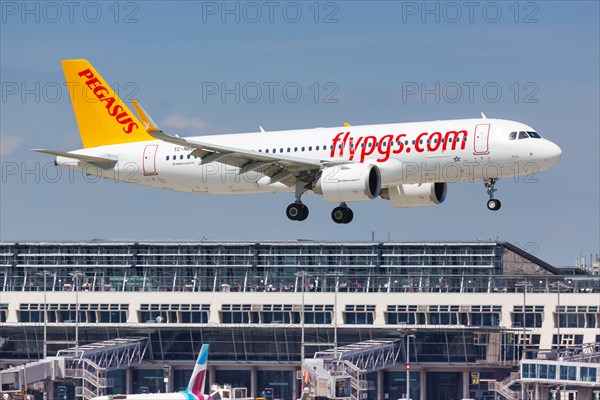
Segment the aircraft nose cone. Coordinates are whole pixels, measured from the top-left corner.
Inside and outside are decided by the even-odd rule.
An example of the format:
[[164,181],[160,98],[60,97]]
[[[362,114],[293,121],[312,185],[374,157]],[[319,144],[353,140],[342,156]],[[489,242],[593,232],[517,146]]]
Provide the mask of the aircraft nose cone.
[[548,144],[546,152],[546,156],[551,165],[558,163],[562,156],[562,151],[560,147],[554,143],[552,142],[548,142]]

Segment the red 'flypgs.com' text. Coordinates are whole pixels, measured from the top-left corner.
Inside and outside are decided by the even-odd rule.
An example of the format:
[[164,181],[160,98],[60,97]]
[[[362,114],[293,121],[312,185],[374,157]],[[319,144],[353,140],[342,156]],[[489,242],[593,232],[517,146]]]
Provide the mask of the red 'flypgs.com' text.
[[[332,141],[331,157],[335,157],[337,152],[337,156],[344,157],[344,152],[347,146],[349,153],[349,160],[353,160],[356,154],[360,155],[360,162],[364,162],[366,157],[375,153],[381,155],[376,162],[384,162],[388,160],[391,154],[409,153],[412,151],[411,142],[406,139],[407,134],[391,135],[386,135],[380,138],[373,136],[360,136],[356,138],[351,136],[350,132],[339,132]],[[420,133],[412,143],[415,151],[419,153],[427,151],[431,152],[451,150],[456,150],[460,141],[460,150],[464,150],[466,146],[466,142],[468,134],[466,130],[449,131],[444,134],[437,132],[430,133],[426,132]]]

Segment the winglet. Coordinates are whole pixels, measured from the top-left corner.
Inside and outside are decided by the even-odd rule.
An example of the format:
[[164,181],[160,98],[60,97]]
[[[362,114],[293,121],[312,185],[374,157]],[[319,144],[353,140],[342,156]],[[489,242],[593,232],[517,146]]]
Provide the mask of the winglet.
[[161,130],[156,123],[152,119],[137,100],[132,100],[133,107],[134,107],[139,117],[147,132],[156,132]]
[[482,119],[487,119],[486,115],[482,112],[481,111],[481,115]]
[[344,122],[343,125],[345,127],[347,127],[351,125],[347,122]]
[[266,132],[262,126],[259,126],[261,132],[264,133]]

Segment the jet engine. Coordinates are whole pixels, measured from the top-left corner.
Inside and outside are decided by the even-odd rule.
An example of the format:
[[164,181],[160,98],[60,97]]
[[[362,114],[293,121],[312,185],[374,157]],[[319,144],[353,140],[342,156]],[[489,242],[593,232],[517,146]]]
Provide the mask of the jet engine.
[[380,195],[381,187],[381,175],[378,167],[370,164],[360,164],[356,163],[325,168],[313,186],[313,191],[324,196],[325,201],[332,202],[347,202],[371,200]]
[[393,187],[382,189],[381,194],[382,198],[389,200],[394,207],[415,207],[435,205],[441,204],[445,199],[447,191],[447,183],[422,183],[420,184],[405,184]]

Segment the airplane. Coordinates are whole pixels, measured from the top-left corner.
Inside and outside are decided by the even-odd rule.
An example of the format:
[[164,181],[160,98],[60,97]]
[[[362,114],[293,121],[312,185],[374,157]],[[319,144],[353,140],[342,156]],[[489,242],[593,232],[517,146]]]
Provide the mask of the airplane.
[[213,400],[212,396],[204,394],[207,363],[209,348],[209,344],[203,344],[188,385],[186,389],[180,392],[172,393],[159,393],[143,394],[121,395],[112,395],[95,397],[91,400]]
[[501,119],[489,119],[482,113],[481,118],[355,126],[345,123],[340,127],[321,128],[266,132],[260,126],[260,132],[236,134],[182,137],[163,131],[136,99],[131,101],[138,117],[117,95],[87,60],[62,60],[64,72],[84,149],[66,152],[40,149],[32,150],[55,156],[55,165],[90,175],[162,189],[205,194],[240,194],[285,192],[294,194],[295,201],[287,206],[286,215],[292,221],[303,221],[309,216],[309,209],[302,201],[303,193],[321,194],[326,202],[340,203],[332,210],[331,217],[338,224],[349,224],[354,215],[348,203],[383,198],[395,207],[413,207],[439,205],[445,201],[448,183],[483,180],[488,197],[487,208],[493,211],[500,210],[501,202],[495,196],[497,181],[501,178],[532,175],[557,163],[563,155],[560,147],[539,135],[532,127],[519,122]]

